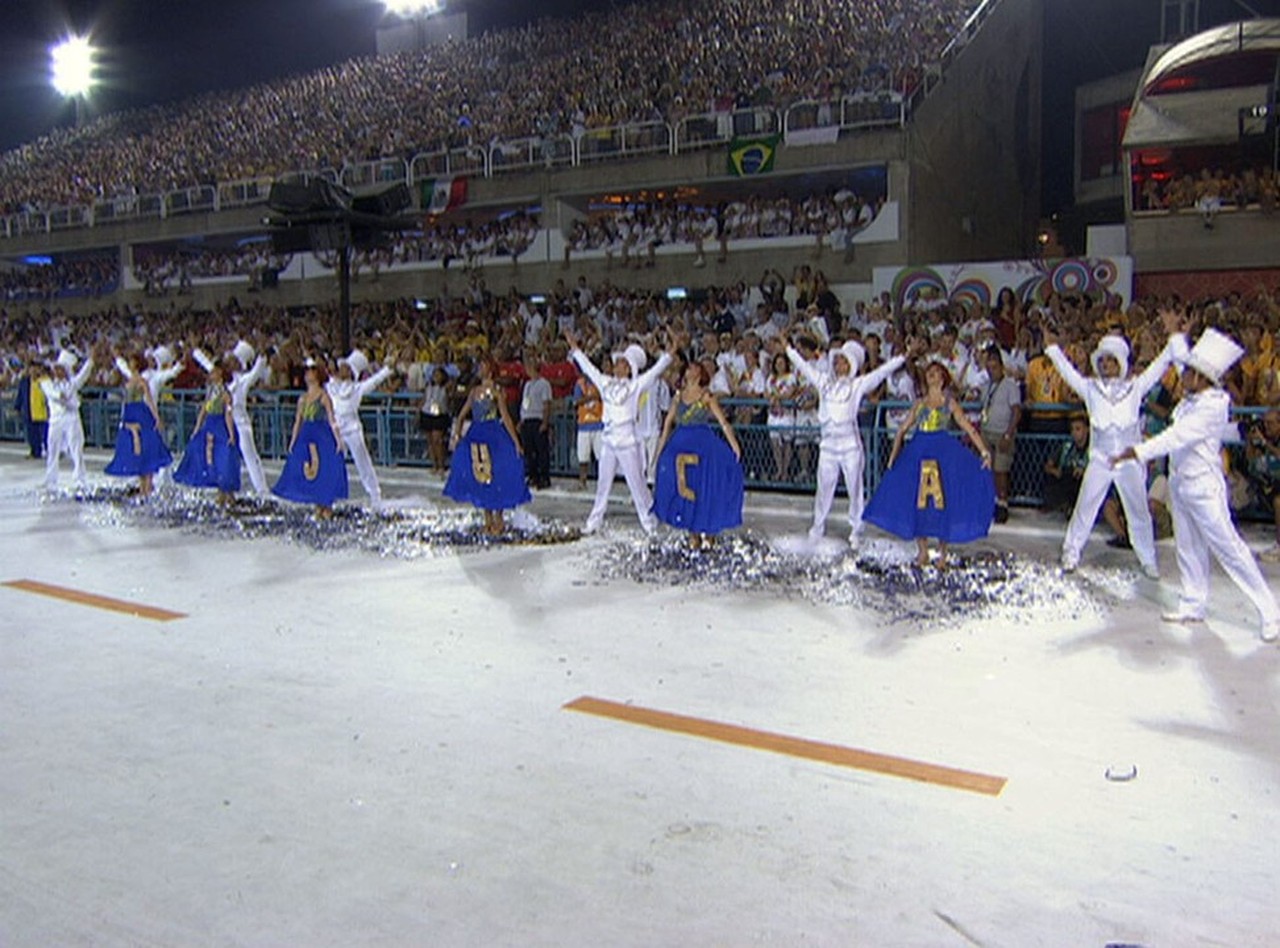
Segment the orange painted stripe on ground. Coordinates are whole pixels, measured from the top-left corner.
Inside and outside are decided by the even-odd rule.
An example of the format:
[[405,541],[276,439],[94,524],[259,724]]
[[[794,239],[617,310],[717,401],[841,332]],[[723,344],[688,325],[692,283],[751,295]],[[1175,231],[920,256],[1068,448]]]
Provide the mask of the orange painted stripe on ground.
[[4,586],[54,598],[60,600],[162,622],[185,618],[186,614],[175,612],[141,604],[30,580],[5,581]]
[[966,771],[863,750],[809,740],[584,696],[564,705],[565,709],[606,717],[655,728],[861,770],[865,770],[994,796],[999,795],[1007,782],[1007,778]]

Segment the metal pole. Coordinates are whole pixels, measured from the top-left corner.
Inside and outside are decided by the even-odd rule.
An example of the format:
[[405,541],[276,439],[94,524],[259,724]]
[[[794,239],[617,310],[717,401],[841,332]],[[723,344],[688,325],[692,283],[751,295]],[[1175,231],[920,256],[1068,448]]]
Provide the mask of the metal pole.
[[339,250],[339,311],[341,338],[341,352],[346,353],[351,351],[351,307],[350,288],[351,276],[350,272],[351,254],[351,244],[349,239],[343,241]]

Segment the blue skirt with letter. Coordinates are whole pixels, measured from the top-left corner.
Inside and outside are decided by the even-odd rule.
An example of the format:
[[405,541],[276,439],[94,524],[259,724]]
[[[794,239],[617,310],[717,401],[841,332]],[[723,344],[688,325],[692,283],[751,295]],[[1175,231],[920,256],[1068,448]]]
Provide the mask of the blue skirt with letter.
[[105,473],[115,476],[137,476],[153,474],[173,462],[172,456],[160,435],[152,412],[146,402],[129,402],[124,405],[113,458],[105,469]]
[[188,443],[181,462],[173,475],[175,482],[194,487],[213,487],[225,492],[234,492],[240,489],[240,452],[229,436],[225,416],[220,414],[214,416],[207,416]]
[[348,480],[344,457],[339,453],[336,439],[327,419],[304,420],[300,426],[297,438],[287,458],[280,476],[272,490],[275,495],[287,500],[326,507],[332,506],[334,502],[348,497]]
[[952,434],[945,432],[918,433],[905,444],[894,466],[887,470],[864,512],[864,520],[904,539],[931,537],[947,542],[964,543],[988,536],[994,510],[995,494],[992,473],[981,465],[979,458]]
[[524,465],[513,440],[500,420],[474,421],[455,449],[443,493],[452,500],[468,503],[485,510],[503,510],[512,509],[532,499],[526,482]]
[[655,481],[653,513],[667,525],[702,534],[715,534],[741,525],[744,497],[744,478],[741,464],[725,440],[710,426],[697,424],[676,427],[658,459]]

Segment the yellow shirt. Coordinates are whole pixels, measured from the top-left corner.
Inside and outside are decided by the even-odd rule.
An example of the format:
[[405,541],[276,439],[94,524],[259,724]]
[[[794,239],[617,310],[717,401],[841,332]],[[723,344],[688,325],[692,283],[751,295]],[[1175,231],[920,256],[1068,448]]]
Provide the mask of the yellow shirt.
[[46,376],[31,379],[29,394],[29,410],[32,422],[44,422],[48,420],[48,406],[45,394],[40,383]]

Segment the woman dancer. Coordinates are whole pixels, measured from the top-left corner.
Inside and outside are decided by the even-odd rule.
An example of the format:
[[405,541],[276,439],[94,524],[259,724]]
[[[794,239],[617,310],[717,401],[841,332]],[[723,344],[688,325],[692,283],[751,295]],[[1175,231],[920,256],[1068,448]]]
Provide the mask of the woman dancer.
[[[667,413],[660,441],[656,474],[654,514],[667,525],[690,531],[691,549],[711,548],[715,534],[741,525],[744,496],[744,479],[740,462],[742,451],[736,436],[716,398],[707,389],[710,380],[705,368],[694,362],[684,372],[681,391]],[[710,426],[713,419],[725,437],[719,437]]]
[[331,516],[334,502],[348,497],[348,479],[342,451],[342,435],[336,420],[332,399],[324,387],[329,375],[323,365],[308,360],[304,374],[306,390],[299,400],[291,435],[288,456],[280,476],[272,490],[275,495],[287,500],[317,505],[317,517],[328,520]]
[[[994,511],[995,494],[990,450],[953,395],[950,373],[942,363],[934,361],[924,371],[926,394],[914,403],[908,417],[896,435],[887,470],[865,511],[865,520],[904,539],[916,539],[918,567],[929,564],[929,537],[939,540],[938,569],[946,569],[948,543],[973,541],[988,535]],[[954,422],[971,440],[981,454],[981,462],[948,432]],[[914,426],[918,432],[903,446],[905,435]]]
[[194,432],[186,447],[183,458],[174,474],[175,482],[189,486],[217,488],[217,503],[225,505],[240,488],[240,454],[236,444],[236,433],[230,395],[226,387],[226,379],[231,375],[224,360],[210,364],[206,396],[197,418]]
[[674,341],[669,352],[664,352],[650,369],[642,374],[647,357],[640,346],[632,345],[622,352],[613,352],[613,372],[609,377],[595,366],[580,348],[578,337],[567,328],[563,334],[572,348],[571,358],[600,392],[603,403],[603,444],[598,466],[598,483],[595,501],[584,528],[586,534],[594,533],[602,523],[615,474],[621,470],[627,483],[638,518],[646,534],[653,531],[656,521],[652,511],[653,499],[645,482],[644,469],[644,448],[637,434],[637,415],[640,397],[654,386],[673,359]]
[[124,389],[124,405],[113,457],[104,472],[111,476],[139,477],[139,495],[149,497],[153,490],[153,478],[156,473],[172,463],[173,458],[164,441],[161,431],[161,422],[149,382],[145,375],[148,360],[140,354],[134,356],[131,367],[127,362],[120,367],[126,378]]
[[[484,533],[489,536],[501,535],[505,529],[504,511],[531,501],[531,495],[526,482],[520,444],[501,388],[496,381],[496,366],[491,358],[484,358],[479,365],[480,382],[472,388],[454,422],[452,440],[455,445],[443,494],[454,500],[472,504],[484,511]],[[463,436],[460,428],[469,416],[472,422]]]

